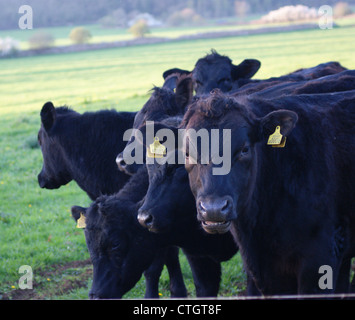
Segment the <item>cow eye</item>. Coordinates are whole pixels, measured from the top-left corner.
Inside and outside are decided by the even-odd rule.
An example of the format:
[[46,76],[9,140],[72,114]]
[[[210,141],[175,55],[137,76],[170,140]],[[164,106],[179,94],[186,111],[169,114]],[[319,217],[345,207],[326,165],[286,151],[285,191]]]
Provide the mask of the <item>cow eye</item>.
[[244,146],[244,147],[241,151],[241,155],[245,155],[249,153],[250,149],[250,147],[248,146]]
[[219,80],[218,79],[218,84],[222,84],[223,83],[228,82],[231,80],[227,78],[223,78]]
[[240,151],[235,154],[235,155],[238,161],[239,160],[243,160],[247,158],[245,157],[248,157],[250,153],[250,147],[249,145],[245,145]]
[[250,146],[246,145],[241,149],[241,151],[239,153],[239,157],[238,155],[239,160],[243,160],[248,159],[248,157],[250,153]]
[[199,80],[196,80],[196,84],[201,86],[202,85],[204,84]]

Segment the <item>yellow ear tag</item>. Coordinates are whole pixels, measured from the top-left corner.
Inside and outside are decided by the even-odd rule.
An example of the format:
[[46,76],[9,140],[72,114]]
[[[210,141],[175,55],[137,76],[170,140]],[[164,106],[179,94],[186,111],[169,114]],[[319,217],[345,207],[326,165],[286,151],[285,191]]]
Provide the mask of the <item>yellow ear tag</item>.
[[286,142],[286,137],[282,136],[282,135],[280,132],[280,126],[277,126],[274,133],[270,135],[268,140],[267,145],[271,145],[273,147],[283,148],[285,146]]
[[283,136],[280,144],[278,145],[272,145],[272,147],[277,148],[284,148],[286,143],[286,138],[287,137]]
[[150,143],[149,149],[147,146],[147,156],[150,158],[163,158],[164,155],[166,155],[166,148],[164,145],[160,144],[159,139],[160,138],[156,137],[155,136],[154,141],[151,145]]
[[77,226],[75,227],[82,229],[86,228],[86,223],[85,221],[86,219],[83,213],[81,211],[80,216],[80,217],[77,221]]

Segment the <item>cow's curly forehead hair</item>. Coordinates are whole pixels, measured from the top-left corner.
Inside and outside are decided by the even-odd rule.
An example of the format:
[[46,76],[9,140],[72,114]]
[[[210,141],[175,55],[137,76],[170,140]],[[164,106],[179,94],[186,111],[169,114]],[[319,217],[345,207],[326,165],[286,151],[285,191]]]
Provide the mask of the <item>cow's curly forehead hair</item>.
[[199,59],[196,63],[195,66],[197,67],[202,64],[213,64],[218,63],[222,61],[224,61],[228,63],[232,63],[232,61],[229,57],[222,55],[218,54],[216,50],[212,49],[211,52],[204,57]]
[[228,113],[234,110],[236,111],[246,118],[252,116],[249,111],[246,107],[238,103],[238,101],[233,97],[225,94],[218,89],[214,89],[208,97],[199,98],[193,103],[189,107],[183,119],[181,127],[186,127],[192,117],[195,116],[202,118],[214,120],[218,120]]

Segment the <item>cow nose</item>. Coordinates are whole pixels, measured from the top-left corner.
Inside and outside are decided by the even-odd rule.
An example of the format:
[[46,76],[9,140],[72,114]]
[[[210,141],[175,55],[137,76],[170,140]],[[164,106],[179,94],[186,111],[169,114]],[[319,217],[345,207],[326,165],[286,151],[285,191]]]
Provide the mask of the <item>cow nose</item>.
[[137,218],[140,224],[144,227],[150,229],[153,225],[154,217],[146,211],[142,210],[139,210],[138,213]]
[[207,200],[200,200],[198,203],[198,210],[203,220],[220,221],[224,221],[229,220],[228,217],[231,214],[233,206],[232,201],[229,197],[225,197],[223,198]]
[[38,173],[38,181],[40,188],[45,188],[46,182],[44,178],[43,179],[43,175],[41,171],[39,175]]
[[127,166],[127,165],[123,157],[122,153],[120,153],[116,158],[116,163],[119,169],[119,170],[124,172]]

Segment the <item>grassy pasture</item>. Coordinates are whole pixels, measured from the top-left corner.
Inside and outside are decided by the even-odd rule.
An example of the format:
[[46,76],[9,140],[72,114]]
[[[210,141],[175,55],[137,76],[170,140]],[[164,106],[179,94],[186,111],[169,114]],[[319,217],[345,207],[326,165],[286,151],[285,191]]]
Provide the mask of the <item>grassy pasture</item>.
[[[18,291],[19,267],[25,264],[33,267],[35,290],[40,298],[63,299],[87,298],[90,283],[90,267],[71,266],[60,274],[54,272],[61,265],[89,258],[82,231],[75,228],[70,212],[71,205],[89,205],[90,200],[73,182],[57,190],[41,190],[37,183],[37,177],[42,165],[42,155],[36,144],[37,134],[40,124],[39,111],[46,101],[51,100],[57,106],[66,104],[81,112],[110,108],[121,110],[139,110],[149,96],[149,91],[153,85],[162,86],[162,72],[173,67],[192,69],[196,60],[214,48],[220,53],[228,55],[236,64],[247,58],[257,58],[263,63],[256,77],[261,78],[281,75],[302,67],[310,67],[323,62],[334,60],[351,69],[355,68],[354,44],[355,28],[344,27],[330,30],[316,30],[204,40],[188,41],[77,53],[26,58],[0,60],[0,252],[0,296],[9,296]],[[242,270],[242,264],[239,255],[223,264],[223,277],[220,295],[236,295],[245,288],[245,276]],[[182,267],[190,295],[194,295],[192,276],[185,258],[181,255]],[[144,297],[144,282],[143,278],[126,298]],[[164,269],[160,289],[163,297],[169,296],[167,273]],[[85,278],[86,286],[75,286],[75,280],[84,274],[89,276]],[[61,289],[64,283],[74,284],[67,290]]]

